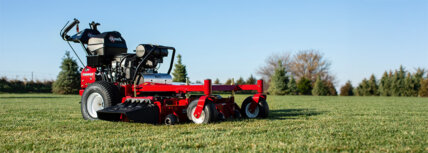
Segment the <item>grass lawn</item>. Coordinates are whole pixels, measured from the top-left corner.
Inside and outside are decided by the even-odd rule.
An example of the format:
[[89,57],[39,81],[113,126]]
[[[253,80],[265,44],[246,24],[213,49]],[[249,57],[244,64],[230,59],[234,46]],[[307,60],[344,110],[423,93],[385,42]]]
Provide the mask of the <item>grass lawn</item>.
[[[428,98],[386,97],[323,97],[301,96],[267,96],[271,111],[268,119],[233,120],[207,125],[198,125],[191,123],[170,126],[133,123],[98,121],[87,121],[82,119],[80,112],[79,96],[69,96],[46,94],[0,94],[0,152],[24,152],[28,151],[43,152],[61,151],[84,152],[152,152],[156,151],[177,152],[233,152],[237,151],[246,152],[281,152],[285,151],[296,152],[316,152],[321,151],[334,152],[338,151],[411,152],[428,152]],[[239,105],[246,96],[238,95],[237,100]]]

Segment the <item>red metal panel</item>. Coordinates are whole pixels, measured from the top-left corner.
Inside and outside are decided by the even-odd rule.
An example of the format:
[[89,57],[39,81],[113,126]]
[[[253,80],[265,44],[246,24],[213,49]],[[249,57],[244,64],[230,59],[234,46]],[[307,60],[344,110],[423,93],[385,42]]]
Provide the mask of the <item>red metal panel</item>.
[[95,72],[96,72],[96,68],[92,68],[92,67],[87,66],[82,70],[81,75],[81,88],[83,89],[85,88],[90,84],[96,81]]
[[131,87],[134,85],[122,85],[120,91],[121,89],[122,93],[124,93],[125,96],[132,96],[133,95],[133,91]]
[[258,90],[258,86],[256,85],[238,85],[238,89],[241,90]]
[[85,90],[81,89],[79,91],[79,95],[82,96],[84,91]]

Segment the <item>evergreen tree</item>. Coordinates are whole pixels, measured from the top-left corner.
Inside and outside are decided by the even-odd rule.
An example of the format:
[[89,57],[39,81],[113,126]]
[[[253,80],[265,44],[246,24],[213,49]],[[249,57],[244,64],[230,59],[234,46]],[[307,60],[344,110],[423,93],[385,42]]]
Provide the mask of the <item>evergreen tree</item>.
[[359,96],[368,96],[370,95],[369,82],[365,77],[361,83],[360,83],[356,89],[357,90],[353,93],[355,93]]
[[[414,91],[413,91],[415,84],[413,83],[414,79],[413,81],[413,76],[408,72],[404,80],[404,92],[400,94],[402,94],[402,96],[408,96],[406,97],[412,96]],[[417,95],[417,90],[416,93]]]
[[405,81],[404,83],[406,72],[403,66],[400,66],[399,70],[394,73],[392,80],[392,89],[391,87],[392,92],[391,96],[403,96],[405,92]]
[[369,81],[368,82],[368,95],[372,96],[376,96],[379,95],[378,92],[378,87],[376,79],[374,74],[372,74]]
[[241,85],[246,83],[245,82],[243,78],[244,77],[240,77],[236,82],[237,85]]
[[227,80],[224,84],[225,85],[231,85],[232,84],[232,80],[230,78],[228,79]]
[[67,51],[65,54],[65,57],[64,57],[60,67],[61,69],[57,77],[57,80],[53,83],[52,88],[52,92],[58,94],[77,94],[79,90],[80,86],[80,73],[78,70],[78,66],[75,60],[70,56],[70,52]]
[[396,70],[393,74],[393,75],[391,79],[391,96],[397,96],[401,95],[399,93],[400,84],[399,86],[400,83],[398,82],[400,81],[399,78],[398,73]]
[[186,66],[182,64],[182,57],[179,53],[177,56],[177,62],[174,66],[174,72],[172,73],[173,77],[173,82],[186,82],[187,74]]
[[[413,84],[414,82],[413,91],[414,89],[412,96],[413,96],[417,97],[418,95],[418,91],[420,90],[421,86],[421,81],[424,79],[423,76],[424,75],[426,70],[421,68],[418,68],[413,76]],[[414,94],[415,93],[417,94]]]
[[217,77],[216,80],[215,79],[214,84],[221,84],[219,79]]
[[312,85],[311,80],[304,77],[303,77],[298,81],[297,85],[298,91],[300,95],[311,95],[312,89]]
[[286,71],[282,64],[279,64],[279,65],[275,70],[274,74],[272,75],[269,87],[268,92],[273,95],[282,95],[286,94],[288,81],[288,77],[286,75]]
[[368,80],[364,78],[361,84],[362,89],[361,87],[361,92],[363,96],[368,96],[370,95],[370,91],[369,87],[370,89],[370,84]]
[[293,95],[298,95],[298,91],[297,84],[293,76],[290,76],[291,80],[289,81],[287,87],[288,85],[288,94]]
[[353,87],[350,81],[348,80],[345,85],[341,87],[340,92],[340,96],[352,96],[354,95],[353,88]]
[[379,94],[382,96],[389,96],[391,95],[390,91],[391,87],[391,79],[386,71],[385,71],[379,83]]
[[421,79],[420,86],[418,93],[419,96],[422,97],[428,97],[428,75],[427,78],[423,79]]
[[325,85],[326,85],[328,90],[328,94],[326,95],[331,96],[337,96],[337,91],[335,87],[333,82],[329,80],[327,81],[325,81]]
[[324,96],[328,95],[329,91],[327,85],[326,87],[326,83],[319,77],[321,76],[318,76],[316,81],[312,90],[312,95],[317,96]]
[[246,84],[256,84],[257,82],[256,78],[251,74],[249,78],[246,80]]
[[361,84],[359,84],[356,88],[355,87],[353,91],[354,95],[359,96],[363,96],[362,92],[361,91],[361,87],[362,89]]

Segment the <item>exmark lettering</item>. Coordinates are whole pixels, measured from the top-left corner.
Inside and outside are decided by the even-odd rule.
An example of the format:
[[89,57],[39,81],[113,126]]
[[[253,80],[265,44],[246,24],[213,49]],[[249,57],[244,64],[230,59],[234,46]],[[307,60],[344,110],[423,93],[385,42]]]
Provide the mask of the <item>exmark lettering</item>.
[[94,73],[82,73],[83,76],[90,76],[94,75]]
[[121,38],[116,38],[112,36],[111,37],[110,35],[109,40],[114,43],[116,41],[121,42],[122,41]]

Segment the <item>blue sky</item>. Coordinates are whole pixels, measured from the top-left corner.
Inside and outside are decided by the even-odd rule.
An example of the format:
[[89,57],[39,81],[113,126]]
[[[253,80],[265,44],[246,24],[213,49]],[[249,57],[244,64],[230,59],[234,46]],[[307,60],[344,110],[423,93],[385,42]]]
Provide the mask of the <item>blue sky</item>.
[[[419,67],[428,68],[428,1],[365,0],[353,1],[245,1],[155,1],[151,2],[133,1],[27,1],[15,0],[11,1],[0,0],[0,75],[29,77],[32,71],[38,79],[55,78],[65,50],[70,50],[66,43],[59,38],[59,31],[68,19],[78,18],[81,22],[80,29],[86,28],[88,23],[93,20],[101,23],[100,31],[120,31],[127,42],[129,52],[141,43],[150,43],[174,46],[183,57],[183,63],[187,65],[189,75],[192,81],[208,78],[219,78],[222,82],[229,78],[242,76],[246,78],[251,74],[255,74],[258,67],[264,63],[265,58],[273,53],[284,52],[296,52],[303,49],[316,49],[323,53],[332,63],[331,70],[337,77],[338,87],[348,80],[356,84],[373,73],[379,77],[385,70],[396,69],[402,64],[409,70]],[[84,51],[75,46],[81,58],[85,56]]]

